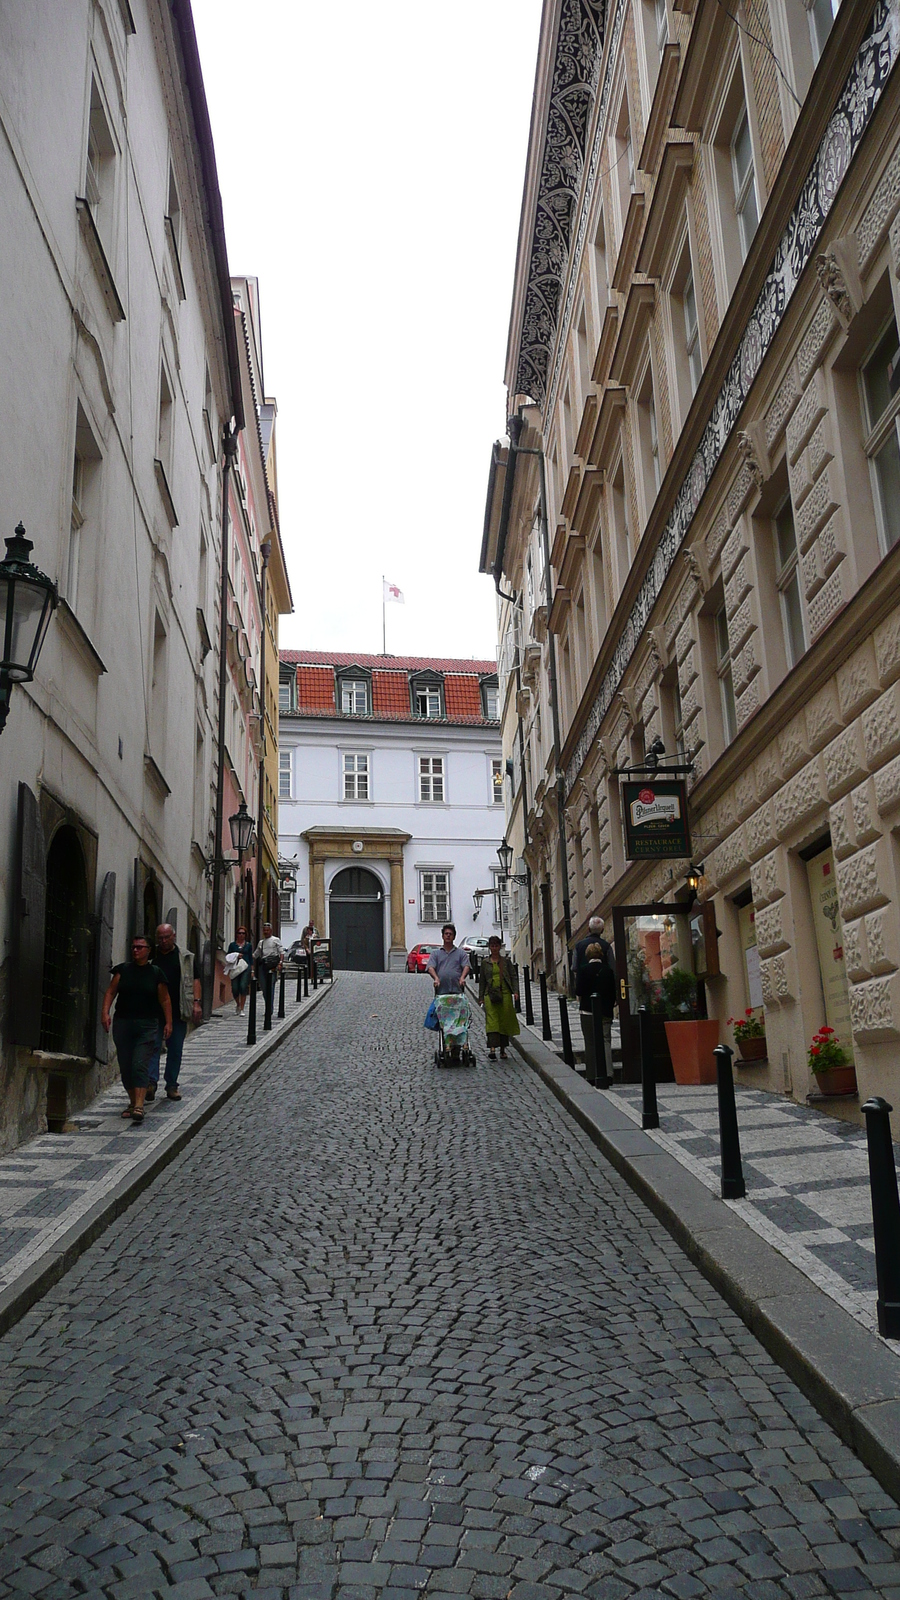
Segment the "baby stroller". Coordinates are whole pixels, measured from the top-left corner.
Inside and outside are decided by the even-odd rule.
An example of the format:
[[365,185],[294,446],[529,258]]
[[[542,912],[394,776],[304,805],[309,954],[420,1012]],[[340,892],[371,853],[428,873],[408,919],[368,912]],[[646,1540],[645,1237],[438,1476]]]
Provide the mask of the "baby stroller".
[[439,1047],[435,1050],[434,1061],[438,1067],[463,1066],[474,1067],[476,1063],[475,1054],[467,1047],[470,1022],[469,1002],[464,994],[451,995],[438,995],[434,1001],[439,1029]]

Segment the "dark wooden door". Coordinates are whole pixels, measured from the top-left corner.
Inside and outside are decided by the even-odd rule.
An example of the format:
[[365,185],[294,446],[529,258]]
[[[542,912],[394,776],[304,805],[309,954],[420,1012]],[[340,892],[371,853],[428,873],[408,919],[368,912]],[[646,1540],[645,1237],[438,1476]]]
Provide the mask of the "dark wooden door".
[[641,1077],[638,1014],[641,1006],[646,1005],[645,1024],[649,1029],[656,1082],[672,1082],[674,1078],[664,1024],[664,1016],[651,1008],[658,1000],[660,978],[670,965],[678,964],[692,971],[691,940],[688,909],[684,904],[670,903],[659,905],[622,906],[613,908],[613,921],[618,990],[618,1002],[624,1082],[639,1082]]
[[334,970],[385,971],[384,930],[384,901],[381,886],[374,874],[363,868],[354,867],[343,870],[336,875],[331,888],[329,930],[331,937]]

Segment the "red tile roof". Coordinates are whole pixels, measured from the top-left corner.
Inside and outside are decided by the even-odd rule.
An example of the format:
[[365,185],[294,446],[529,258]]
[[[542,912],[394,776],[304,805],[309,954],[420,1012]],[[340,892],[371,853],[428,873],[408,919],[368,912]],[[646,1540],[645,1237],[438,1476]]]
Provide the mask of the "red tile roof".
[[411,715],[409,680],[407,673],[399,672],[374,671],[372,679],[373,713],[376,717],[407,718]]
[[300,651],[284,649],[279,652],[282,663],[339,668],[356,665],[373,670],[405,672],[431,670],[436,672],[486,676],[496,674],[497,664],[496,660],[447,658],[402,657],[387,655],[361,655],[343,652],[319,651]]
[[302,711],[318,711],[335,713],[335,691],[333,670],[329,667],[299,667],[297,673],[297,699],[298,709]]
[[444,679],[444,699],[446,714],[449,719],[466,718],[478,718],[483,716],[480,686],[478,679],[471,675],[466,676],[448,673]]

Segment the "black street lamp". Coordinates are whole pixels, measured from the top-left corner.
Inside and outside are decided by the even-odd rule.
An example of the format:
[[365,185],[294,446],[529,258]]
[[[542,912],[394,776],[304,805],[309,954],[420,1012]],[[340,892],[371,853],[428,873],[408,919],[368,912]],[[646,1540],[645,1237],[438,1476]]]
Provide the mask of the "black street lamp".
[[509,878],[513,854],[513,850],[510,844],[504,838],[497,850],[497,855],[500,862],[501,872],[504,877]]
[[7,555],[0,565],[0,696],[0,733],[7,720],[12,684],[32,681],[53,611],[58,603],[58,592],[55,582],[33,565],[28,558],[33,546],[20,522],[13,537],[5,539]]
[[243,854],[249,849],[252,841],[255,825],[255,819],[247,810],[246,803],[242,800],[236,813],[232,814],[228,819],[233,849],[237,851],[239,865]]

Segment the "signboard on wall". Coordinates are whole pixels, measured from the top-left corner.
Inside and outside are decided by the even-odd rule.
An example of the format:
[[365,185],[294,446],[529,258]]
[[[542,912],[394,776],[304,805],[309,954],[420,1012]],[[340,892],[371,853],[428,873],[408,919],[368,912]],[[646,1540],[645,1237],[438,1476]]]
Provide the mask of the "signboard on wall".
[[691,852],[687,815],[687,795],[685,781],[678,779],[649,779],[640,781],[626,781],[623,785],[622,801],[625,833],[625,856],[630,860],[689,857]]

